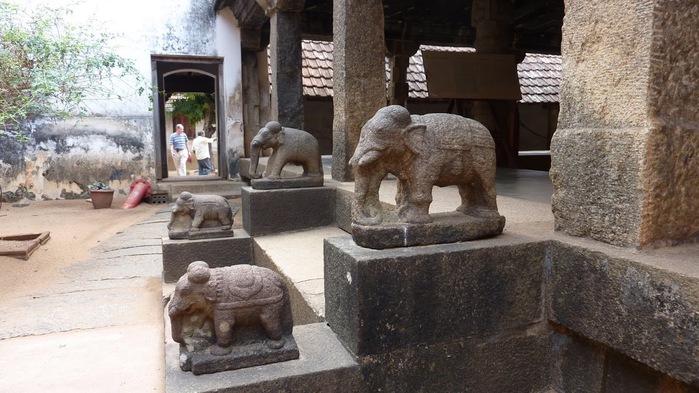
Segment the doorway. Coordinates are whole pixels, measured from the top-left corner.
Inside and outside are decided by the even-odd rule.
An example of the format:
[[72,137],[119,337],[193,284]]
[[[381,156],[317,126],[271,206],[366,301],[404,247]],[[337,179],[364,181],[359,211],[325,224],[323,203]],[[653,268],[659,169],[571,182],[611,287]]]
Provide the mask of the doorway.
[[[225,119],[221,97],[222,85],[223,59],[218,57],[178,56],[163,56],[153,55],[151,58],[154,83],[157,88],[153,103],[155,132],[155,167],[157,180],[209,180],[227,178],[228,172],[225,143],[226,139],[224,123]],[[216,140],[209,145],[210,159],[212,170],[206,175],[199,175],[197,158],[193,156],[187,166],[186,176],[178,176],[174,161],[169,150],[169,137],[174,132],[176,124],[182,124],[188,137],[190,149],[193,140],[201,130],[204,136]]]

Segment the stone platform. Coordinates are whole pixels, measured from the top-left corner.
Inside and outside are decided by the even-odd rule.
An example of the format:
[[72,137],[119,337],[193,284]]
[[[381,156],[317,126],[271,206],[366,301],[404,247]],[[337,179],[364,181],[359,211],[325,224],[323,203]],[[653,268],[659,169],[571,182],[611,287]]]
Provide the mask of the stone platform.
[[250,187],[242,187],[242,202],[243,228],[252,236],[259,236],[291,231],[296,231],[316,227],[326,226],[334,223],[335,217],[335,189],[331,187],[321,187],[267,190],[257,190]]
[[191,240],[184,239],[180,240],[174,240],[167,238],[162,238],[163,281],[167,283],[175,282],[187,271],[187,267],[192,261],[202,260],[208,263],[211,268],[229,266],[237,264],[253,264],[253,256],[252,239],[244,230],[236,229],[233,237],[229,237],[213,239]]

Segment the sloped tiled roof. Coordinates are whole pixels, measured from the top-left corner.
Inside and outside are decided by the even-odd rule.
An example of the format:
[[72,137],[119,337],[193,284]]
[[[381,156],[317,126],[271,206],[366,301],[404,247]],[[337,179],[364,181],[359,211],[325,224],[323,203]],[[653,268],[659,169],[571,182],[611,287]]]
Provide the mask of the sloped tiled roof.
[[[527,54],[524,60],[517,65],[522,96],[521,102],[528,103],[558,102],[558,97],[561,68],[561,57],[556,55]],[[303,87],[304,95],[319,97],[332,97],[333,58],[332,49],[332,42],[321,41],[303,40],[302,45]],[[421,51],[423,49],[447,51],[474,51],[473,48],[440,47],[432,46],[421,46],[421,50],[411,57],[407,77],[410,98],[428,98],[428,92]],[[386,64],[387,80],[390,76],[390,70]]]

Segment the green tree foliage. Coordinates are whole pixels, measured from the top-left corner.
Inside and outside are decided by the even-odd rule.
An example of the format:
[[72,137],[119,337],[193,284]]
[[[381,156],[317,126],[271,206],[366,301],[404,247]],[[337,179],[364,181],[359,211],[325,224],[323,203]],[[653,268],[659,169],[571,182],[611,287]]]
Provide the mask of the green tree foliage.
[[172,107],[171,111],[173,115],[187,117],[192,125],[196,124],[204,120],[204,126],[205,136],[210,137],[215,131],[215,103],[212,95],[200,93],[182,93],[170,99]]
[[135,93],[142,94],[146,91],[147,85],[130,60],[118,55],[110,45],[115,36],[103,32],[93,23],[75,24],[69,22],[70,8],[60,8],[44,6],[25,8],[0,0],[0,126],[4,131],[15,130],[15,138],[23,138],[21,130],[26,122],[40,117],[63,118],[73,115],[85,115],[88,111],[88,100],[96,98],[107,99],[123,99],[108,81],[116,79],[133,81]]

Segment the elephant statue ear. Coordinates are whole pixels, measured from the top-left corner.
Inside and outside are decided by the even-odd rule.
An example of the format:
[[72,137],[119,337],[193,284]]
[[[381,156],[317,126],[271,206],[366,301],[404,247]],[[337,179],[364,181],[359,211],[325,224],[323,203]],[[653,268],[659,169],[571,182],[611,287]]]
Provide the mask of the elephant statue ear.
[[427,150],[426,129],[426,124],[410,124],[404,131],[402,135],[405,144],[408,149],[412,152],[418,155],[422,154]]

